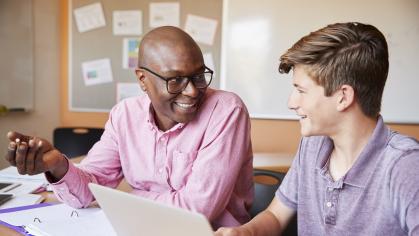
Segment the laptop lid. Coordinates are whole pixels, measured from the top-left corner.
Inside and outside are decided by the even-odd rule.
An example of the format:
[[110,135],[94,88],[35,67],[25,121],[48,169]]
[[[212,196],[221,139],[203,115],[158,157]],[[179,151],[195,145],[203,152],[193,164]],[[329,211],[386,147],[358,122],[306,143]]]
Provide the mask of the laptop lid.
[[188,211],[187,210],[166,205],[128,193],[91,183],[90,182],[89,187],[108,219],[111,223],[116,233],[120,236],[148,235],[159,236],[175,235],[190,236],[212,236],[213,232],[206,218],[201,214]]

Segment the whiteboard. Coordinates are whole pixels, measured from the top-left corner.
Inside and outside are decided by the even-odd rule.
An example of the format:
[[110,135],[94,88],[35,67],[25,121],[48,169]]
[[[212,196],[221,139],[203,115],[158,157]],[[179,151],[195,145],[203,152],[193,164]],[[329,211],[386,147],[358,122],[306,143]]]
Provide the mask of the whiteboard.
[[292,88],[291,83],[291,77],[292,73],[283,75],[278,73],[279,57],[300,38],[331,23],[355,21],[374,25],[386,36],[389,47],[390,65],[389,74],[383,97],[382,114],[386,122],[403,123],[419,123],[419,0],[324,0],[320,1],[304,0],[295,0],[291,1],[283,0],[224,0],[220,87],[238,94],[246,104],[253,118],[296,119],[295,114],[287,108],[287,100]]

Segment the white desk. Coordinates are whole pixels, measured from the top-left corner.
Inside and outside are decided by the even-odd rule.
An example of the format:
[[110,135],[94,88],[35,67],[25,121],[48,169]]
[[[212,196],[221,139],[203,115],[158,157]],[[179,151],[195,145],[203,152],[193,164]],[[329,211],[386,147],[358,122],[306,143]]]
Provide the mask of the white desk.
[[282,172],[287,172],[291,165],[294,158],[294,154],[273,153],[254,153],[253,166],[255,168],[272,170]]

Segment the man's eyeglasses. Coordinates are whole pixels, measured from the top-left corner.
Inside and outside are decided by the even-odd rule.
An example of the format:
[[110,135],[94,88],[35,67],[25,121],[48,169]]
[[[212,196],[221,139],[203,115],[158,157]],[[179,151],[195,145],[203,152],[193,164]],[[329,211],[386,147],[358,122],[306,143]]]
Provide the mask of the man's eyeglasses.
[[204,89],[208,87],[212,80],[213,75],[213,71],[206,66],[204,66],[206,70],[202,73],[196,75],[188,76],[178,76],[174,77],[166,78],[149,69],[145,67],[138,67],[141,69],[146,70],[146,71],[163,80],[166,81],[166,87],[168,92],[172,94],[176,94],[180,93],[186,88],[190,81],[191,82],[192,82],[194,86],[198,89]]

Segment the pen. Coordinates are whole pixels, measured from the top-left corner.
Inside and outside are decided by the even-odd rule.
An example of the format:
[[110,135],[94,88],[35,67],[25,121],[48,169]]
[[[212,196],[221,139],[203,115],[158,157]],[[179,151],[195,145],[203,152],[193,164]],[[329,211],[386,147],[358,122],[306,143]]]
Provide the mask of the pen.
[[22,184],[18,183],[15,183],[15,184],[5,191],[3,192],[8,192],[20,186]]

